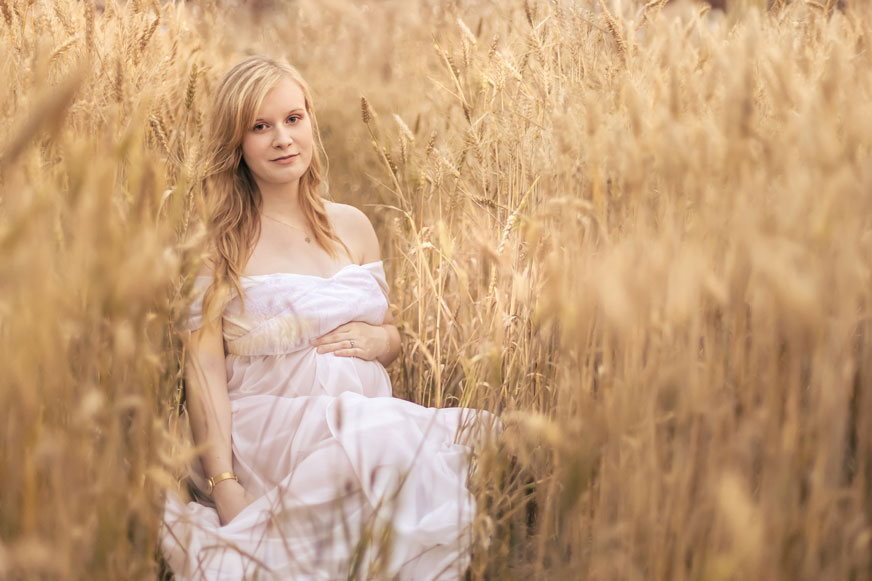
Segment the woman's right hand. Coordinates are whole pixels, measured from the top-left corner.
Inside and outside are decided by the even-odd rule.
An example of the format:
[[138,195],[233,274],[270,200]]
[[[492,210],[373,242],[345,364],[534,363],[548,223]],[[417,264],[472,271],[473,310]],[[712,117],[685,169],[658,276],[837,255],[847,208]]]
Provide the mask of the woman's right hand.
[[217,483],[215,487],[212,496],[216,504],[220,522],[223,527],[231,521],[247,506],[253,502],[253,498],[248,493],[239,483],[231,479]]

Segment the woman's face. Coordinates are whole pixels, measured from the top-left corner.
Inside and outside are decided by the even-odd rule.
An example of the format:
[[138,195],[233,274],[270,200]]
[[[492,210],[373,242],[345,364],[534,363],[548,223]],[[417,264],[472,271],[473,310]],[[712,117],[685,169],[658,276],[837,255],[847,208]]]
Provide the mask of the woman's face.
[[293,80],[286,78],[268,92],[258,112],[255,120],[245,132],[242,143],[242,154],[259,187],[284,185],[298,181],[308,168],[312,158],[313,146],[312,124],[305,106],[305,98],[301,87]]

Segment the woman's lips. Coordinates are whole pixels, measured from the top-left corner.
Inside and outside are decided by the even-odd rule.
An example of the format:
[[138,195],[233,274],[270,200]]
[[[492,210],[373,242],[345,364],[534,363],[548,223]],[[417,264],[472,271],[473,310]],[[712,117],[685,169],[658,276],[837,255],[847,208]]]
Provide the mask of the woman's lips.
[[290,154],[292,155],[285,156],[280,158],[274,159],[272,161],[279,164],[286,164],[291,163],[295,160],[298,155],[299,154]]

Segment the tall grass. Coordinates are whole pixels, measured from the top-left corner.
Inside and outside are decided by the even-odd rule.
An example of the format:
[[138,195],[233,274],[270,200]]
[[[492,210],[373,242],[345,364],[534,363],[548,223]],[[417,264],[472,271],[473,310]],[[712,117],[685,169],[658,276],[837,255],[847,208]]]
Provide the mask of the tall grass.
[[480,502],[472,577],[560,579],[862,579],[872,575],[872,94],[872,11],[865,3],[779,2],[770,13],[754,2],[735,2],[720,19],[694,5],[633,2],[346,2],[260,3],[245,9],[220,3],[0,2],[0,65],[8,81],[0,89],[0,344],[4,365],[0,380],[0,577],[133,578],[156,576],[155,543],[163,491],[190,452],[174,433],[182,351],[178,336],[190,296],[188,277],[200,251],[194,230],[205,121],[215,83],[227,66],[248,50],[289,57],[313,85],[330,165],[331,196],[366,209],[381,236],[404,349],[391,371],[396,394],[427,405],[481,407],[501,413],[507,427],[500,446],[480,456],[474,486]]

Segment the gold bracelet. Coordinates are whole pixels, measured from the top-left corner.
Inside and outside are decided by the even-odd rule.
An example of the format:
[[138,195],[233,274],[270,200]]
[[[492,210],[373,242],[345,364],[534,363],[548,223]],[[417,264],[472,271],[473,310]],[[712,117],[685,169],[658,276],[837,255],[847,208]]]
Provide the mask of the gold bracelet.
[[232,472],[225,472],[209,478],[207,480],[209,484],[209,490],[208,495],[211,496],[214,490],[215,485],[225,480],[232,479],[238,482],[238,477]]

